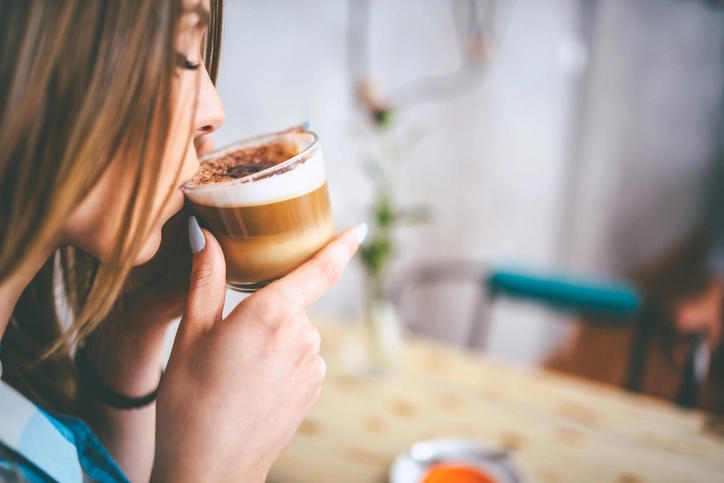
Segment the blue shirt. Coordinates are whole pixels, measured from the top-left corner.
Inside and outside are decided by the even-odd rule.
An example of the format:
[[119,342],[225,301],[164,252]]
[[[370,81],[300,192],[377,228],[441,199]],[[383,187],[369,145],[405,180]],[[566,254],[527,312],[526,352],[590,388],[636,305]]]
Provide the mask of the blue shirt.
[[32,483],[41,482],[80,483],[91,481],[102,483],[128,483],[128,480],[87,425],[78,419],[62,415],[53,415],[39,408],[4,382],[0,381],[0,477],[19,472],[25,480]]

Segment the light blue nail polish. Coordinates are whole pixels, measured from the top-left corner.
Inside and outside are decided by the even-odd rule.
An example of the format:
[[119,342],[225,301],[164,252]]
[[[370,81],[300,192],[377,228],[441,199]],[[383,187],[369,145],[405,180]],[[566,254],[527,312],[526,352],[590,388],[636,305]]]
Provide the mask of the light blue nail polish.
[[188,224],[189,240],[191,248],[193,254],[197,254],[204,249],[206,245],[206,241],[202,231],[194,215],[189,218]]
[[310,129],[311,125],[310,121],[306,121],[300,126],[306,131],[308,131]]
[[368,225],[365,221],[356,228],[355,233],[358,243],[358,244],[362,244],[366,237],[368,233]]

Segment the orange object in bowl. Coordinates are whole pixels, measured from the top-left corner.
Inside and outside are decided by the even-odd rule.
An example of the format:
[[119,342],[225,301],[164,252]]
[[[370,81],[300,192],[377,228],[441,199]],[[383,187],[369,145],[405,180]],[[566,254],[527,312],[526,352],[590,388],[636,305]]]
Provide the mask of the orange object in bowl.
[[471,467],[458,464],[439,464],[432,467],[424,478],[423,483],[497,483],[498,480],[486,473],[476,468]]

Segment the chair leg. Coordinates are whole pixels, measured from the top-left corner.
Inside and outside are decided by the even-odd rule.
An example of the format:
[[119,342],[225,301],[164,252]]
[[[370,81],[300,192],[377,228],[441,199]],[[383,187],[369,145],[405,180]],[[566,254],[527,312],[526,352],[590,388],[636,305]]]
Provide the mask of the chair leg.
[[624,388],[633,392],[640,392],[651,342],[655,332],[656,321],[660,313],[658,309],[654,304],[646,303],[642,308],[636,320],[634,327],[634,335],[631,346],[626,379],[624,383]]
[[467,340],[467,345],[470,349],[478,347],[481,351],[486,351],[487,347],[489,334],[493,296],[486,293],[483,289],[477,298],[470,324]]
[[687,361],[683,369],[682,380],[681,384],[675,399],[676,404],[685,407],[693,407],[697,405],[699,393],[699,383],[696,364],[699,356],[699,351],[703,343],[703,337],[699,334],[694,333],[687,336],[687,340],[690,351]]

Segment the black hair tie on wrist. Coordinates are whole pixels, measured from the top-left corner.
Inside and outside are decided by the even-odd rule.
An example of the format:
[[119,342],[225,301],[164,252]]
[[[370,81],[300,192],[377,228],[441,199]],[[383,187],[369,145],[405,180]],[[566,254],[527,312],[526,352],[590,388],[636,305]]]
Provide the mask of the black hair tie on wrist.
[[[79,347],[76,352],[75,361],[80,381],[85,388],[98,399],[108,405],[116,409],[125,410],[136,409],[141,408],[150,404],[157,399],[158,387],[152,392],[144,396],[138,397],[129,397],[114,391],[101,381],[99,377],[90,366],[87,357],[85,347]],[[163,377],[163,370],[161,370],[161,377]]]

